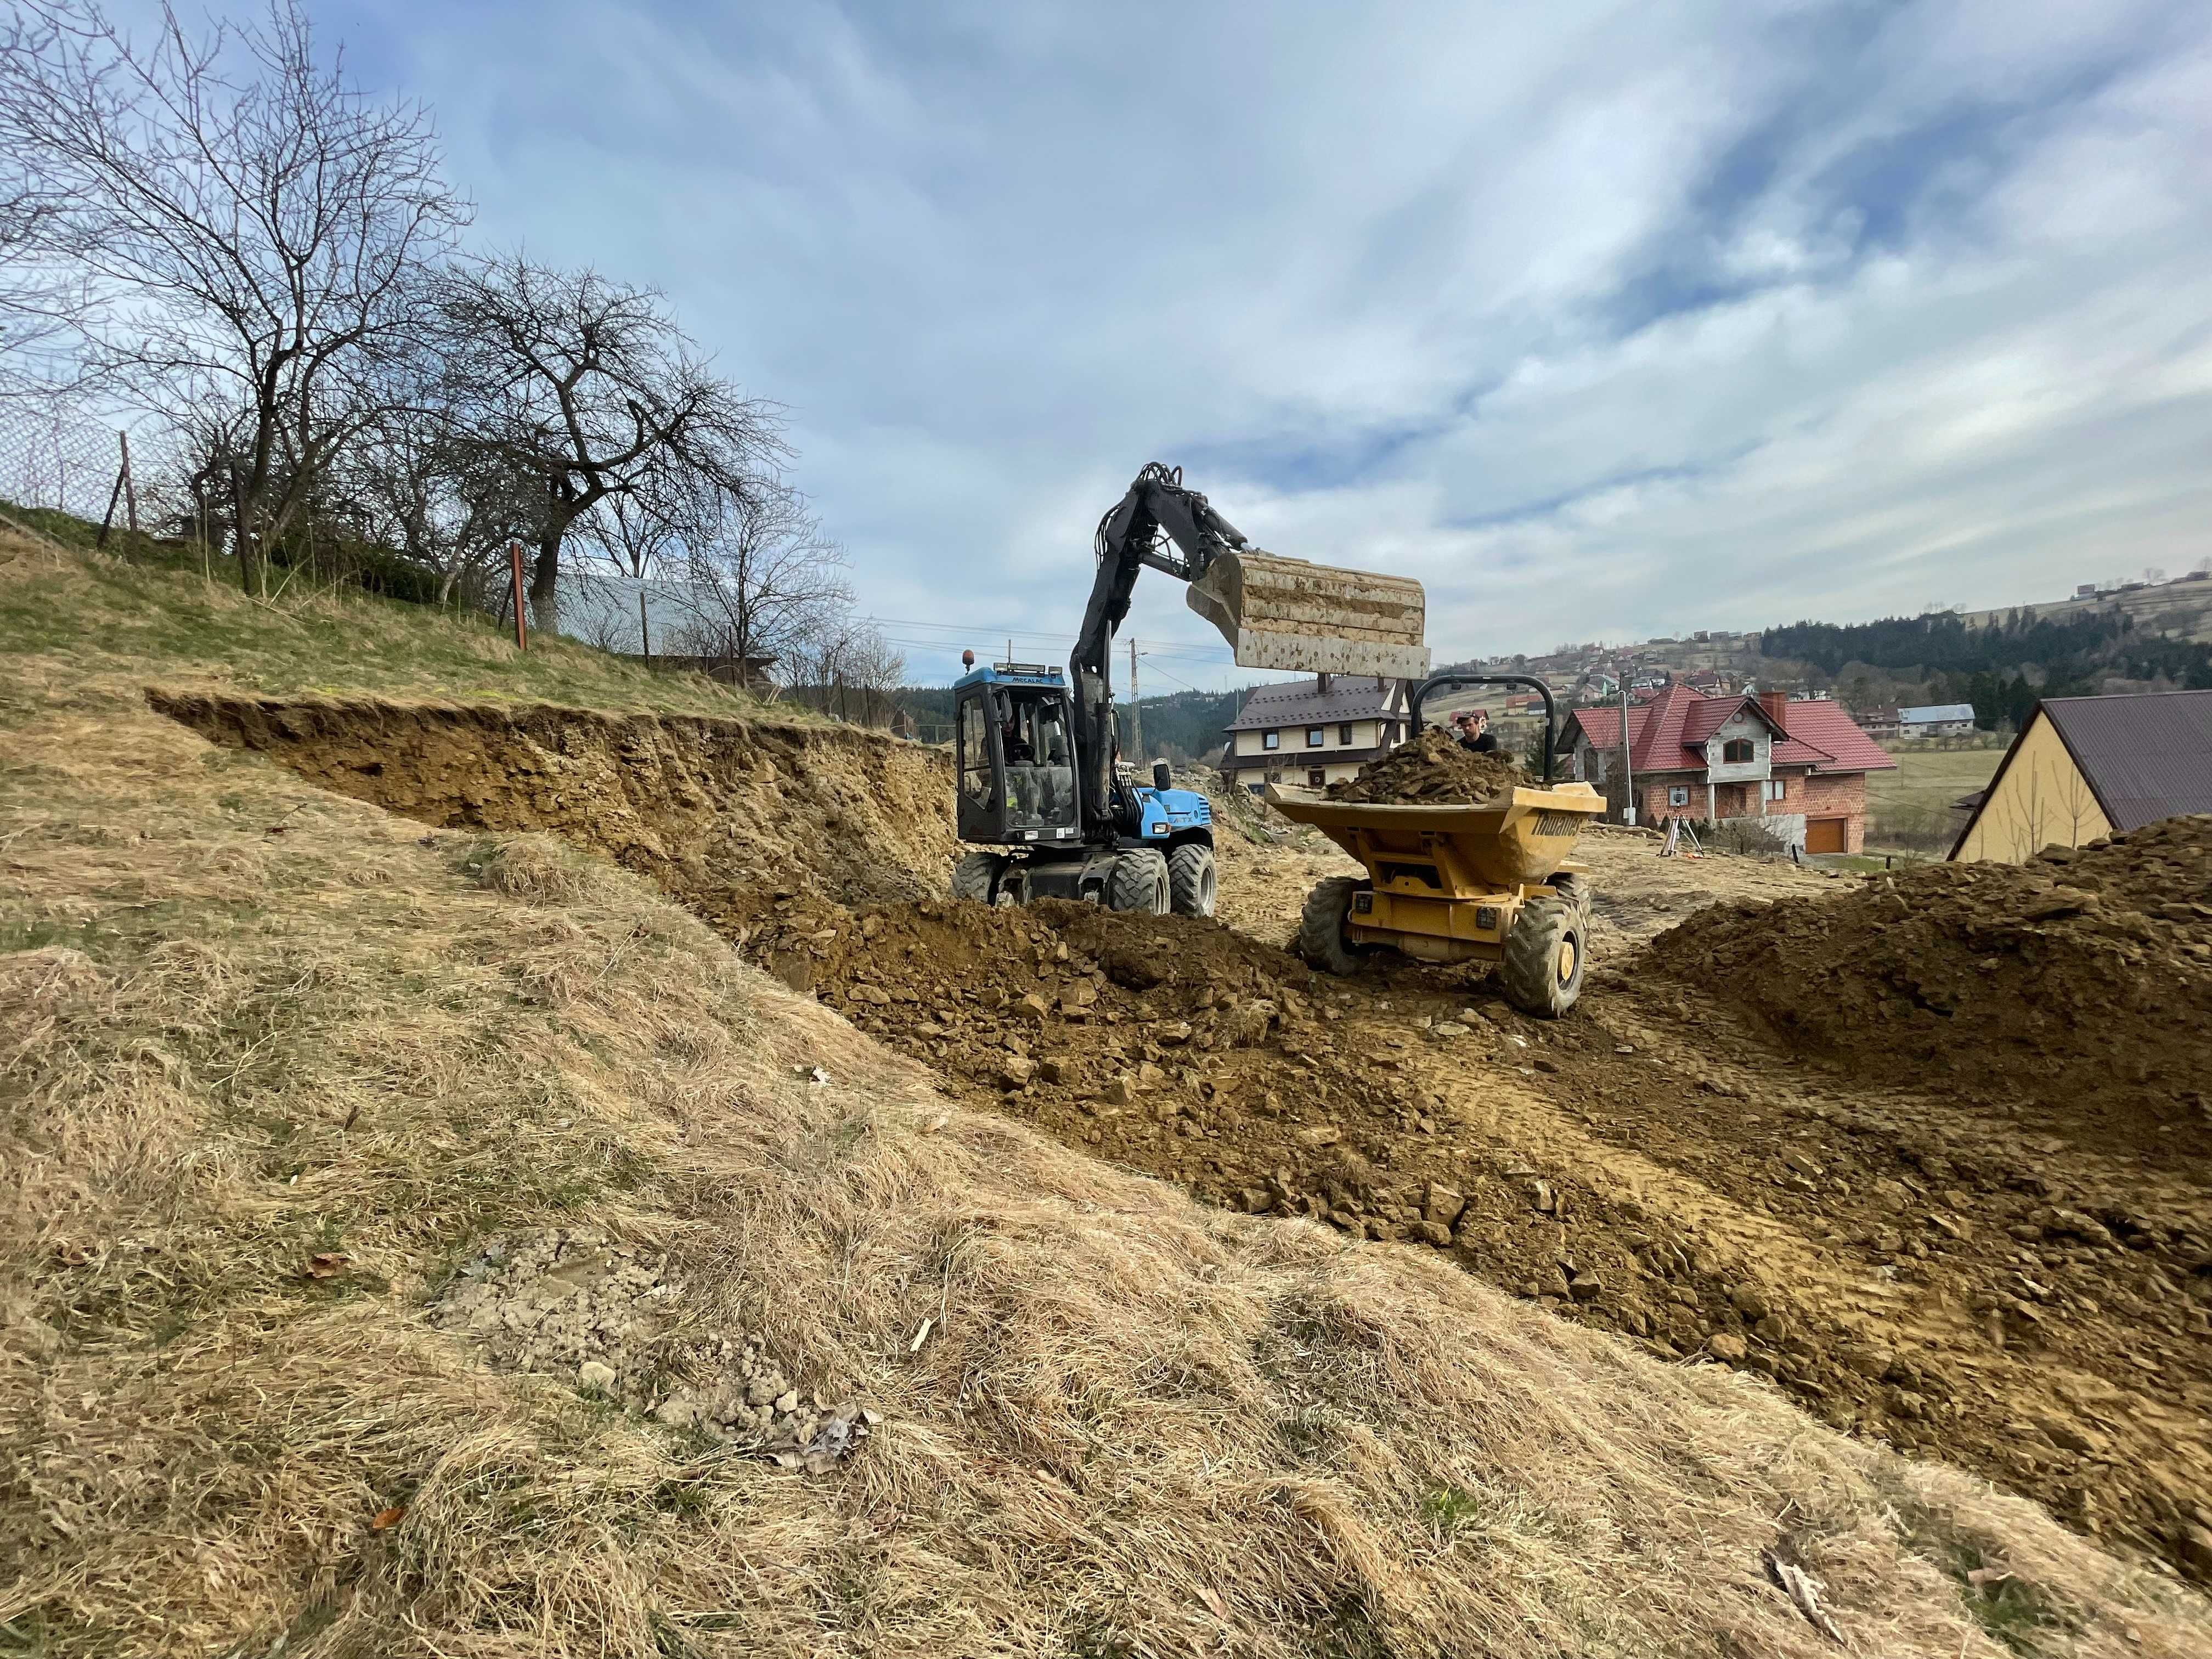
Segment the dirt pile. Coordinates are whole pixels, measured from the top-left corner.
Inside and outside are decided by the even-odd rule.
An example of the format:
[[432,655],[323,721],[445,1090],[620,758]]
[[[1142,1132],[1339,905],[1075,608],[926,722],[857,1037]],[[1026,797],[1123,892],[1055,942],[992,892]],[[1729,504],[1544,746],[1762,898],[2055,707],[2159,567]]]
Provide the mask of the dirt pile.
[[1658,938],[1646,959],[1650,971],[1682,980],[1750,1012],[1796,1048],[1848,1066],[1857,1076],[1923,1082],[1934,1077],[1974,1099],[2013,1101],[2038,1121],[2094,1142],[2172,1152],[2212,1147],[2212,816],[2166,821],[2081,849],[2055,849],[2027,865],[1946,864],[1875,876],[1837,897],[1714,908]]
[[1487,801],[1529,781],[1513,757],[1502,752],[1478,753],[1464,747],[1446,728],[1431,726],[1362,769],[1355,777],[1327,787],[1330,799],[1369,804],[1426,805]]
[[447,828],[548,831],[599,851],[679,897],[709,889],[721,896],[817,891],[846,902],[942,892],[955,855],[949,762],[941,752],[842,726],[776,726],[702,717],[612,714],[543,705],[509,708],[349,700],[284,700],[155,691],[150,704],[217,744],[264,753],[314,783],[426,823]]

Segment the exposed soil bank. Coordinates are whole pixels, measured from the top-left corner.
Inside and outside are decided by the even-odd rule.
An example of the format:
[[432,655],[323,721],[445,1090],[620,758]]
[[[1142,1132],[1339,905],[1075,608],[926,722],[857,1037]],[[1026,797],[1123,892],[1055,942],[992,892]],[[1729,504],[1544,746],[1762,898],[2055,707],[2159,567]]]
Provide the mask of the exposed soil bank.
[[303,702],[155,691],[151,706],[218,743],[266,753],[312,782],[426,823],[447,828],[550,831],[597,850],[681,896],[704,891],[818,892],[842,902],[939,893],[953,856],[949,763],[940,752],[837,726],[780,726],[704,718],[611,714],[543,705],[514,709],[361,700]]

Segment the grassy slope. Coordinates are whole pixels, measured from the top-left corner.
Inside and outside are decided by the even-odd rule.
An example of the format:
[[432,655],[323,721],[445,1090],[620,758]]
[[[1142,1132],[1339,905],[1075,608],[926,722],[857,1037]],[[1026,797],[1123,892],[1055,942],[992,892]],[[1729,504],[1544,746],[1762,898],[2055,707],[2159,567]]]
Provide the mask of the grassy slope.
[[1897,771],[1869,774],[1868,847],[1877,849],[1906,848],[1944,854],[1963,824],[1965,815],[1951,811],[1952,802],[1986,786],[2004,755],[2001,748],[1947,751],[1916,750],[1901,745],[1891,752],[1899,763]]
[[[10,579],[0,592],[0,653],[29,652],[64,658],[88,676],[115,672],[158,675],[166,684],[210,683],[277,696],[343,692],[495,703],[538,702],[735,717],[759,716],[764,705],[696,673],[666,674],[566,639],[534,637],[527,652],[516,649],[511,633],[477,613],[442,613],[349,591],[315,593],[296,588],[264,604],[148,544],[143,560],[60,555],[0,529],[0,561],[7,561]],[[89,534],[76,520],[49,514],[21,515],[48,531]],[[775,710],[778,721],[807,722],[816,718],[803,711]]]
[[[1741,1376],[1660,1365],[1504,1298],[1420,1252],[1355,1244],[1317,1227],[1227,1216],[938,1098],[927,1075],[765,981],[642,884],[545,841],[432,836],[197,738],[146,708],[143,683],[227,669],[270,689],[327,684],[458,697],[526,668],[459,647],[451,659],[394,635],[338,672],[303,653],[297,620],[105,570],[38,568],[0,539],[6,755],[0,778],[0,1652],[314,1654],[1318,1654],[1837,1652],[1763,1576],[1762,1549],[1796,1551],[1861,1652],[2187,1654],[2212,1638],[2206,1607],[1961,1477],[1835,1437]],[[707,1340],[738,1323],[761,1333],[801,1386],[869,1402],[885,1420],[848,1466],[811,1478],[618,1411],[566,1377],[496,1375],[422,1317],[459,1256],[495,1232],[586,1222],[666,1253],[689,1291],[665,1313],[671,1369],[712,1367]],[[604,678],[511,693],[573,702],[615,695]]]

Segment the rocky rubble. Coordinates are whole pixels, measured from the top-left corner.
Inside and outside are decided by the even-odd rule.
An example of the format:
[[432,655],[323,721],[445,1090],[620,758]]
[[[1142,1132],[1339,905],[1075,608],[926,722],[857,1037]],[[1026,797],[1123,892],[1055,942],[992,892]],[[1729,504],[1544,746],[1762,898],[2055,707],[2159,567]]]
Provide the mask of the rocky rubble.
[[1422,805],[1485,802],[1530,781],[1512,757],[1504,752],[1478,753],[1465,748],[1447,728],[1431,726],[1362,769],[1356,777],[1328,786],[1326,793],[1330,799],[1370,804]]
[[819,1392],[803,1392],[771,1358],[760,1335],[726,1330],[707,1342],[675,1340],[664,1333],[663,1307],[675,1307],[682,1289],[656,1257],[594,1230],[574,1228],[493,1240],[460,1266],[452,1283],[428,1310],[429,1323],[470,1343],[496,1370],[556,1375],[675,1430],[687,1430],[817,1473],[849,1454],[878,1419],[850,1401],[833,1407]]

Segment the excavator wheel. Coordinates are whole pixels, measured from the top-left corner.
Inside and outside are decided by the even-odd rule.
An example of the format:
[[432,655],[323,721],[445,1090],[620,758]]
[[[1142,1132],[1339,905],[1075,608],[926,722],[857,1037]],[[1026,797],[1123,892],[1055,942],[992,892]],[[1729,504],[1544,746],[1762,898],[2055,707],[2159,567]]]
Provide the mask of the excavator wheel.
[[1212,849],[1200,842],[1188,842],[1171,848],[1167,854],[1171,910],[1176,915],[1205,918],[1214,915],[1217,885],[1217,868]]
[[1565,1015],[1578,998],[1586,964],[1586,933],[1584,913],[1569,898],[1537,897],[1523,902],[1506,941],[1499,972],[1505,997],[1513,1006],[1534,1017],[1553,1018]]
[[957,899],[969,899],[987,904],[993,903],[994,886],[1008,862],[1003,856],[982,852],[967,853],[956,865],[951,878],[951,894]]
[[1167,860],[1157,848],[1141,848],[1121,854],[1115,861],[1106,884],[1106,902],[1108,909],[1163,915],[1170,909],[1170,872]]
[[1365,951],[1352,941],[1345,927],[1356,892],[1369,884],[1362,877],[1334,877],[1323,879],[1313,889],[1304,907],[1297,938],[1298,952],[1311,966],[1339,976],[1350,976],[1362,970]]

